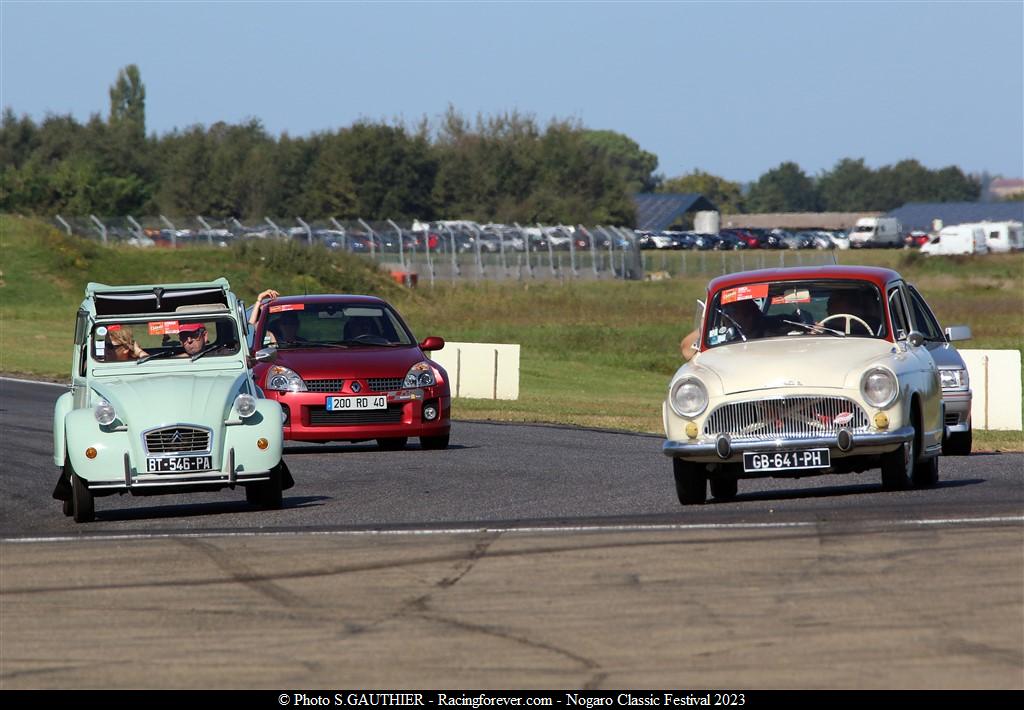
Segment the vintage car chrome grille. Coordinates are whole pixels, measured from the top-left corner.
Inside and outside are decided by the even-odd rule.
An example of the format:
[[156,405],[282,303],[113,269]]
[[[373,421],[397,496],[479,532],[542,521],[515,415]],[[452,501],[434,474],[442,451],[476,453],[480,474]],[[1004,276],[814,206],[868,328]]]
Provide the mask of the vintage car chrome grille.
[[330,393],[341,392],[344,384],[344,379],[319,379],[315,380],[304,380],[308,391],[322,393]]
[[387,409],[377,410],[328,411],[323,407],[309,407],[308,412],[310,426],[364,425],[369,424],[396,424],[402,422],[404,404],[390,404]]
[[366,381],[368,386],[371,391],[388,391],[400,389],[405,379],[400,377],[398,378],[368,378]]
[[859,405],[853,401],[843,397],[793,396],[730,403],[720,406],[709,415],[704,425],[704,435],[728,434],[735,439],[775,439],[781,437],[810,437],[837,433],[842,427],[855,431],[867,428],[869,423],[867,415]]
[[211,435],[208,429],[195,427],[181,426],[172,426],[146,432],[145,439],[147,451],[153,454],[210,451],[210,443]]

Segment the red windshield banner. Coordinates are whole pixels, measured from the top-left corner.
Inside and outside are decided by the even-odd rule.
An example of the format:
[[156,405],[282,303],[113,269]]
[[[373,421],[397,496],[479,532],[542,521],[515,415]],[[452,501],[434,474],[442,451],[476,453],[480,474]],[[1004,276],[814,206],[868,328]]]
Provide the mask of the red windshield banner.
[[767,298],[769,286],[767,283],[762,283],[728,289],[722,292],[721,300],[721,304],[724,305],[738,301],[747,300],[758,298]]

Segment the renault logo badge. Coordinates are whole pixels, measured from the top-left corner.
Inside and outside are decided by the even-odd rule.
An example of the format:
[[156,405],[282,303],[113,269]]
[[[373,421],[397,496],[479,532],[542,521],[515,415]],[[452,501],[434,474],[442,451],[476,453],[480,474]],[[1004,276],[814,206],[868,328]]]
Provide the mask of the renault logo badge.
[[351,389],[354,393],[358,393],[360,392],[362,388],[359,382],[355,381],[351,383]]

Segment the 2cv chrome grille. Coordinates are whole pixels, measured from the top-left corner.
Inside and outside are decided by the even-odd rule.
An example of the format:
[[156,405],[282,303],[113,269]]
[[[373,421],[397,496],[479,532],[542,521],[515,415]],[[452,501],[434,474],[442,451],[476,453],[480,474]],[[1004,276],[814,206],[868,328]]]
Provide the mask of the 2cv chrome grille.
[[720,406],[709,415],[704,425],[704,435],[728,434],[734,439],[766,439],[810,437],[834,434],[844,427],[854,431],[865,429],[869,424],[867,415],[856,402],[843,397],[793,396],[730,403]]
[[182,426],[172,426],[149,431],[145,433],[145,440],[147,451],[152,454],[163,453],[199,452],[210,451],[211,431],[205,428]]

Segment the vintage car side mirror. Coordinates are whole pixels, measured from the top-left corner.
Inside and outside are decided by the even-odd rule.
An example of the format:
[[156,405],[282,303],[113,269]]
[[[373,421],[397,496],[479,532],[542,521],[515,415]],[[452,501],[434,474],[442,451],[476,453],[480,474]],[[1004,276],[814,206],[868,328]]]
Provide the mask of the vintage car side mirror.
[[946,340],[949,342],[967,340],[972,339],[972,333],[969,326],[957,325],[959,326],[950,326],[945,329]]
[[254,355],[255,362],[262,362],[271,363],[276,360],[278,353],[277,348],[273,347],[259,349]]
[[924,334],[916,330],[911,330],[907,337],[907,340],[909,344],[915,347],[921,346],[924,342],[925,338]]
[[443,338],[435,336],[429,336],[422,341],[419,345],[420,349],[424,351],[437,351],[444,348],[445,342]]

